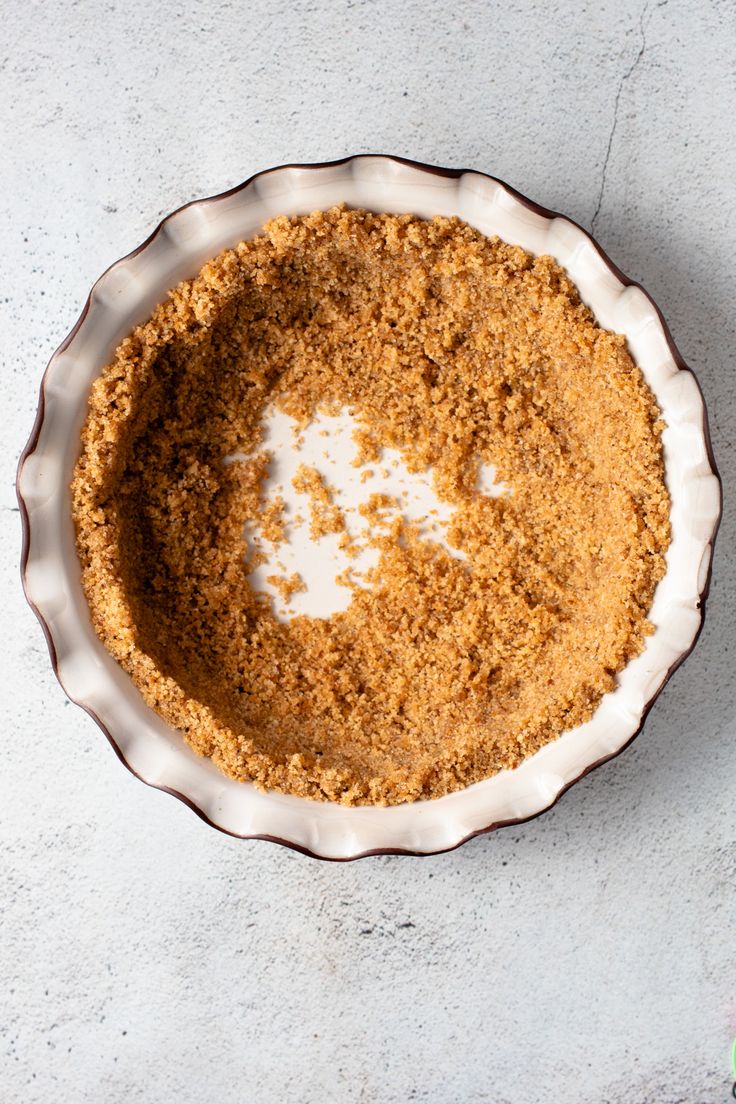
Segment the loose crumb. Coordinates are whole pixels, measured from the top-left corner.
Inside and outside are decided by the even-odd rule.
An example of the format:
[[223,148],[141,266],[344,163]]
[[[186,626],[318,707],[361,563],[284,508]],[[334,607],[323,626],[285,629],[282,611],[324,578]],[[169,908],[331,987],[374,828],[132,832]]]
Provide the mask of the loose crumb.
[[295,572],[286,578],[278,575],[271,575],[266,577],[266,581],[277,590],[283,601],[288,602],[293,594],[306,591],[307,587],[299,572]]
[[359,504],[358,513],[367,520],[369,524],[377,525],[387,523],[387,512],[400,506],[399,500],[394,496],[374,491],[369,497],[367,502]]
[[353,466],[360,467],[367,463],[379,461],[381,457],[382,447],[372,431],[364,428],[359,428],[353,431],[353,439],[356,445],[357,451],[356,456],[352,462]]
[[[651,630],[648,614],[669,541],[669,500],[664,481],[659,410],[621,336],[598,328],[567,275],[553,260],[484,236],[457,219],[384,215],[339,208],[302,217],[274,219],[259,237],[227,250],[174,290],[150,319],[126,338],[93,386],[71,490],[82,579],[96,633],[154,709],[229,776],[268,789],[348,804],[394,804],[439,796],[511,767],[589,716]],[[269,456],[261,447],[263,414],[272,405],[306,427],[318,414],[349,405],[358,423],[356,464],[377,463],[384,449],[397,449],[409,471],[431,470],[435,493],[452,509],[446,538],[462,560],[396,517],[370,534],[380,561],[352,591],[349,608],[326,618],[300,616],[283,624],[247,578],[255,554],[244,538],[245,524],[260,522]],[[312,533],[322,533],[321,510],[340,528],[328,491],[308,470],[302,475],[312,503]],[[476,491],[479,464],[490,464],[509,493],[494,498]],[[223,464],[235,452],[247,460]]]
[[346,529],[338,538],[338,549],[351,558],[357,557],[363,549],[364,546],[358,541],[352,538],[349,532]]
[[310,538],[315,539],[333,533],[339,533],[345,531],[345,519],[339,507],[333,504],[331,491],[319,471],[301,463],[292,480],[292,485],[296,491],[308,495],[310,499]]
[[286,539],[284,514],[285,504],[283,497],[276,496],[262,507],[257,515],[258,524],[262,535],[274,545],[282,544]]

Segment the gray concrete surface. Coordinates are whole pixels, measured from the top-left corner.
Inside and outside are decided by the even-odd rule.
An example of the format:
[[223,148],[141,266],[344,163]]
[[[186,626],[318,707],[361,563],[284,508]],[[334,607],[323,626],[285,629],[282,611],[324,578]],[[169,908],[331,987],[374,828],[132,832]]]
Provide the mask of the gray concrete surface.
[[189,1104],[375,1102],[722,1104],[730,1094],[728,1048],[736,1032],[736,728],[734,704],[734,512],[727,502],[706,629],[694,656],[673,680],[634,747],[577,786],[544,819],[469,843],[457,853],[429,859],[379,858],[344,866],[320,864],[268,844],[224,839],[167,796],[144,787],[126,774],[91,721],[65,700],[52,675],[40,629],[24,603],[17,576],[20,535],[13,488],[15,462],[32,424],[40,373],[101,270],[144,238],[162,213],[272,164],[376,150],[487,170],[594,229],[620,266],[654,293],[707,393],[718,459],[729,491],[734,478],[734,398],[736,10],[731,0],[575,3],[275,1],[10,3],[2,4],[0,197],[2,348],[0,511],[3,646],[0,793],[0,1101]]

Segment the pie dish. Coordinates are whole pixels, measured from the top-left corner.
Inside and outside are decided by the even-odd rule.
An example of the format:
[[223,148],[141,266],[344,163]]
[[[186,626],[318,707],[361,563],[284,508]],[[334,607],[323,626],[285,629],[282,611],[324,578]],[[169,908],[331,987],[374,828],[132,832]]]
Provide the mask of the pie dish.
[[[235,190],[188,206],[168,217],[145,244],[111,269],[97,282],[78,325],[53,357],[44,380],[38,418],[19,469],[18,490],[25,528],[24,579],[27,596],[44,626],[59,679],[70,697],[92,713],[128,767],[145,781],[180,796],[214,826],[238,836],[271,838],[324,858],[345,859],[379,851],[429,853],[450,848],[481,831],[533,816],[547,808],[571,783],[631,741],[666,678],[692,647],[699,630],[720,506],[720,488],[710,453],[704,407],[697,385],[677,353],[658,310],[642,290],[622,276],[587,234],[568,220],[537,207],[500,182],[478,173],[439,170],[387,157],[360,157],[320,166],[286,167],[259,174]],[[622,333],[662,412],[665,472],[671,503],[672,540],[650,614],[655,629],[641,654],[628,663],[589,721],[570,730],[516,767],[440,798],[389,807],[343,806],[257,789],[223,777],[209,761],[195,757],[178,734],[147,707],[130,680],[94,636],[79,576],[68,491],[90,386],[121,339],[148,316],[170,289],[223,249],[255,236],[270,217],[299,215],[340,203],[377,211],[458,216],[478,230],[535,254],[549,254],[563,267],[602,327]]]

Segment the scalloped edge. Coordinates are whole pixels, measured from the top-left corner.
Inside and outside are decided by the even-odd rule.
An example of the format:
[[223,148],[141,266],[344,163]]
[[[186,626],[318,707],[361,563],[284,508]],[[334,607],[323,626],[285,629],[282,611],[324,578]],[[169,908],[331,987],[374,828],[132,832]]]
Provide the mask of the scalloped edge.
[[[721,516],[722,488],[712,449],[704,400],[696,379],[677,349],[659,308],[641,286],[624,275],[590,234],[571,219],[544,208],[497,178],[472,170],[442,168],[388,155],[364,154],[316,164],[288,164],[256,173],[241,184],[222,193],[186,204],[165,217],[142,244],[108,268],[94,284],[76,324],[50,359],[42,380],[36,417],[30,438],[19,460],[16,487],[23,529],[23,545],[21,557],[21,574],[27,599],[42,626],[56,676],[68,696],[86,711],[100,727],[121,761],[135,776],[148,785],[171,794],[186,804],[202,819],[216,829],[237,838],[269,840],[316,858],[337,861],[347,861],[378,854],[406,854],[418,856],[441,853],[455,849],[472,838],[499,828],[533,819],[552,807],[575,782],[603,763],[619,755],[638,735],[651,708],[669,679],[694,648],[702,628],[711,575],[713,547]],[[649,335],[657,340],[663,339],[667,355],[673,366],[672,371],[667,370],[659,387],[652,386],[661,404],[660,391],[668,386],[682,392],[691,391],[680,397],[690,411],[689,418],[683,421],[692,430],[689,447],[698,446],[700,458],[690,464],[690,481],[687,485],[692,489],[695,480],[705,480],[699,485],[706,502],[695,501],[680,523],[688,522],[699,530],[697,541],[703,547],[694,582],[678,600],[689,615],[680,629],[683,639],[681,645],[669,645],[674,657],[665,670],[661,665],[653,670],[649,686],[640,703],[632,706],[630,702],[622,708],[619,700],[613,727],[635,726],[633,731],[624,734],[608,752],[583,765],[579,772],[566,780],[558,772],[545,769],[545,752],[580,732],[585,726],[567,733],[527,760],[514,772],[503,772],[493,778],[520,776],[519,772],[527,765],[534,765],[531,776],[535,776],[536,792],[532,794],[532,805],[517,797],[518,815],[496,820],[465,832],[461,820],[448,806],[462,804],[467,794],[478,798],[479,788],[488,787],[495,779],[489,779],[435,801],[382,809],[378,807],[347,808],[343,806],[312,802],[277,794],[261,794],[248,784],[232,784],[262,808],[249,815],[276,822],[287,815],[284,808],[289,808],[293,820],[295,813],[294,801],[304,807],[296,816],[300,831],[280,835],[267,831],[235,831],[224,823],[218,823],[192,794],[199,786],[189,786],[189,792],[169,784],[173,779],[165,777],[167,771],[177,774],[177,765],[165,757],[156,770],[151,764],[142,774],[140,762],[135,765],[129,760],[150,756],[151,747],[143,747],[146,739],[137,728],[133,734],[111,731],[116,725],[106,723],[94,706],[94,688],[82,693],[72,694],[66,685],[69,681],[61,670],[59,654],[68,643],[53,629],[53,621],[66,607],[70,599],[77,602],[82,591],[77,582],[78,593],[64,592],[62,581],[66,564],[63,552],[58,557],[56,577],[52,572],[51,582],[57,585],[44,595],[39,588],[39,580],[29,582],[29,566],[33,563],[31,553],[33,543],[34,517],[43,501],[29,502],[34,496],[21,484],[30,483],[34,459],[38,470],[43,459],[49,459],[38,447],[45,427],[53,419],[53,399],[70,402],[66,391],[67,381],[52,378],[63,373],[63,357],[77,339],[93,326],[95,314],[116,309],[126,293],[136,289],[126,266],[164,239],[171,259],[175,260],[184,243],[198,230],[207,238],[212,220],[208,216],[216,204],[224,204],[250,189],[255,193],[255,199],[268,207],[268,200],[279,200],[285,189],[279,190],[279,175],[287,186],[286,192],[290,197],[314,187],[314,174],[349,169],[350,180],[385,193],[393,186],[417,188],[416,175],[429,178],[438,193],[453,192],[458,198],[471,199],[480,194],[480,205],[491,203],[503,208],[506,216],[520,218],[527,223],[526,231],[532,238],[537,230],[548,240],[552,230],[554,242],[575,241],[573,252],[565,267],[583,258],[597,272],[592,281],[609,282],[617,304],[623,302],[633,311],[639,303],[639,316],[645,318],[641,330],[654,324],[655,333]],[[361,847],[361,838],[372,833],[361,820],[383,818],[388,824],[398,809],[411,818],[414,813],[430,806],[437,812],[443,804],[447,816],[439,818],[446,838],[431,840],[438,832],[431,827],[400,828],[394,845]],[[147,706],[143,705],[146,722],[158,728],[158,733],[179,756],[183,743]],[[79,623],[77,627],[88,639],[89,649],[77,648],[77,655],[87,666],[97,648],[104,650],[96,640],[89,624]],[[131,682],[124,690],[119,677],[112,675],[109,666],[105,686],[112,693],[113,678],[119,683],[115,690],[131,700],[139,697]],[[195,757],[189,763],[202,778],[210,770],[216,770],[210,762]],[[321,818],[326,824],[335,819],[329,831],[320,831],[314,811],[315,806],[330,810],[329,816]],[[388,210],[415,209],[416,203],[383,205],[362,200],[364,205]],[[58,496],[59,504],[66,492],[65,481],[57,481],[45,502]],[[673,513],[686,497],[686,482],[673,498]],[[84,411],[87,388],[74,399],[76,412]],[[620,687],[603,699],[590,725],[603,707],[619,694]],[[188,239],[186,221],[180,217],[186,212],[197,213],[190,223]],[[161,302],[172,283],[155,292],[155,298]],[[107,664],[104,658],[97,654],[96,675]],[[278,202],[267,214],[284,213],[282,203]],[[677,452],[666,461],[668,477],[671,463],[680,456]],[[224,245],[205,252],[207,256],[214,256]],[[585,290],[578,279],[570,272],[585,298]],[[523,246],[536,253],[527,236]],[[641,655],[621,673],[621,677],[640,659]],[[126,333],[135,324],[126,322]],[[387,829],[383,828],[378,834],[385,837]],[[612,327],[610,322],[601,319],[602,324]],[[108,655],[114,667],[127,679]],[[407,173],[415,176],[413,181],[407,179]],[[61,465],[57,462],[58,474],[62,474]],[[326,206],[327,200],[313,206]],[[43,528],[39,523],[37,533],[41,533]],[[220,783],[223,795],[226,784]],[[585,253],[592,245],[592,254]],[[672,572],[669,566],[666,579]]]

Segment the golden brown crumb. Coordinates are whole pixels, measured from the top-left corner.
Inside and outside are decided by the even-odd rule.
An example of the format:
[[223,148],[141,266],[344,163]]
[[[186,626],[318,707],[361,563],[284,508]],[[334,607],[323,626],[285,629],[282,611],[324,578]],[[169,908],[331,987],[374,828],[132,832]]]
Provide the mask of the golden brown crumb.
[[310,499],[310,537],[315,540],[324,535],[343,532],[345,528],[345,520],[339,507],[333,504],[331,491],[320,473],[316,469],[300,464],[292,480],[292,485],[297,492],[307,494]]
[[306,590],[306,584],[299,573],[295,572],[286,578],[278,575],[271,575],[266,577],[266,581],[274,587],[280,595],[283,601],[288,602],[292,595]]
[[339,537],[337,542],[339,550],[351,558],[358,556],[364,547],[361,543],[353,539],[346,529]]
[[285,505],[283,497],[277,496],[265,504],[257,513],[257,519],[261,534],[274,545],[282,543],[286,540],[284,515]]
[[350,565],[342,571],[336,574],[335,579],[336,585],[345,587],[354,588],[355,586],[355,573]]
[[359,467],[366,463],[373,462],[380,460],[382,448],[375,436],[369,429],[359,428],[354,431],[352,436],[357,448],[357,453],[355,458],[352,462],[352,466]]
[[358,508],[358,512],[371,524],[384,524],[387,520],[387,511],[400,506],[399,502],[395,497],[384,493],[376,492],[371,494],[366,502],[361,504]]
[[[93,389],[72,488],[78,552],[95,631],[153,707],[228,775],[272,789],[346,803],[396,803],[439,796],[516,764],[564,731],[588,719],[620,669],[643,648],[651,602],[669,541],[669,498],[664,484],[659,411],[621,336],[600,329],[557,263],[482,235],[457,219],[380,215],[337,208],[305,217],[274,219],[261,236],[225,252],[173,291],[151,318],[123,341]],[[453,510],[446,534],[458,557],[395,518],[370,536],[381,555],[364,588],[354,584],[349,608],[324,619],[301,616],[282,624],[248,582],[243,525],[259,519],[268,455],[260,450],[262,414],[271,404],[306,426],[319,413],[350,407],[357,421],[358,464],[379,461],[383,448],[396,448],[410,472],[431,469],[435,491]],[[491,498],[475,489],[480,464],[490,464],[510,493]],[[224,465],[221,458],[240,451],[249,459]],[[312,503],[323,493],[305,476]]]

